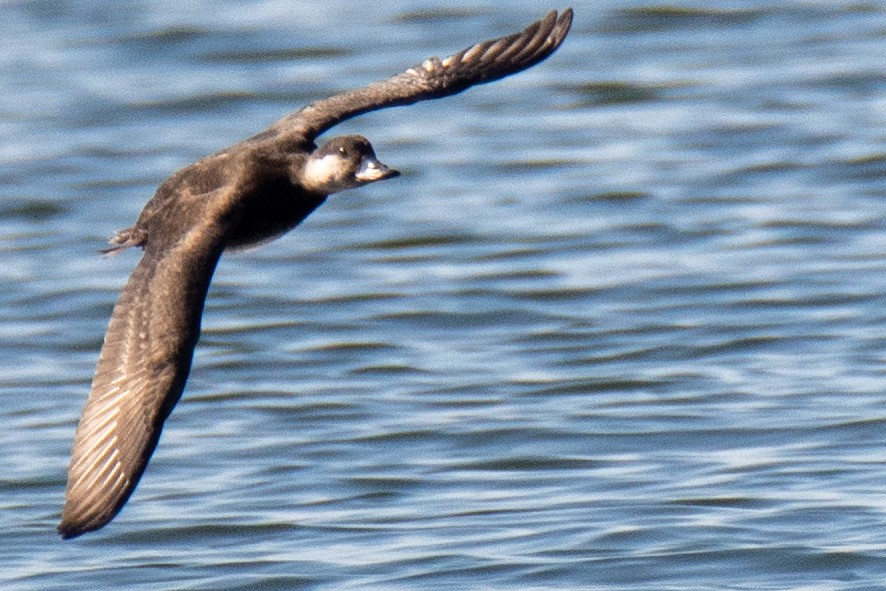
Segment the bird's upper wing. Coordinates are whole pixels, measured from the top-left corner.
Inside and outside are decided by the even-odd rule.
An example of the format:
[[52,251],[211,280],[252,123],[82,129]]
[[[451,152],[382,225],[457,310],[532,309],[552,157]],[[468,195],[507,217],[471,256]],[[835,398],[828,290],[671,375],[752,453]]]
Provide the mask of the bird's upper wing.
[[549,56],[560,46],[571,27],[573,12],[567,8],[562,14],[552,11],[543,19],[533,23],[521,32],[479,43],[443,59],[432,57],[400,74],[356,90],[349,91],[315,102],[277,122],[261,135],[310,141],[330,128],[345,120],[370,111],[453,95],[463,91],[472,86],[497,80],[535,65]]
[[203,305],[212,274],[224,245],[224,229],[206,222],[190,229],[171,245],[158,252],[148,243],[143,257],[133,272],[114,309],[101,352],[90,394],[77,429],[69,470],[65,504],[58,530],[63,537],[70,538],[102,527],[116,515],[133,491],[157,443],[164,421],[180,397],[186,381],[199,331]]

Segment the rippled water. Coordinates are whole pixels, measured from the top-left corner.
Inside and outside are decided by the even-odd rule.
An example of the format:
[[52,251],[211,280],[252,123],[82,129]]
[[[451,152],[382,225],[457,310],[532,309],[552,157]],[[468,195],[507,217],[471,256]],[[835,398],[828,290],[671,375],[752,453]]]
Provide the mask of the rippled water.
[[157,185],[175,169],[248,136],[309,101],[398,72],[424,58],[519,29],[550,7],[533,2],[167,2],[5,2],[0,27],[0,274],[0,500],[0,583],[9,591],[112,588],[239,590],[316,589],[873,590],[886,579],[886,370],[886,221],[886,4],[848,1],[578,2],[573,32],[559,53],[530,72],[450,99],[363,116],[335,129],[368,135],[382,160],[404,171],[401,178],[334,197],[292,234],[260,249],[224,256],[211,291],[192,377],[142,483],[120,517],[102,531],[65,543],[55,535],[70,445],[112,305],[138,254],[103,259],[95,254],[114,230],[130,225]]

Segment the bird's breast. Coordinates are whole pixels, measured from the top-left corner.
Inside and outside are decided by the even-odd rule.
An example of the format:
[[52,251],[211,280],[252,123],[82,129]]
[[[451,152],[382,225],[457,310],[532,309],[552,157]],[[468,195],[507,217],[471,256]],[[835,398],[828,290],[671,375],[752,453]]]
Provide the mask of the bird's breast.
[[242,198],[241,209],[227,241],[228,248],[245,247],[274,239],[290,230],[299,224],[325,200],[325,196],[310,193],[295,185],[285,178],[265,179]]

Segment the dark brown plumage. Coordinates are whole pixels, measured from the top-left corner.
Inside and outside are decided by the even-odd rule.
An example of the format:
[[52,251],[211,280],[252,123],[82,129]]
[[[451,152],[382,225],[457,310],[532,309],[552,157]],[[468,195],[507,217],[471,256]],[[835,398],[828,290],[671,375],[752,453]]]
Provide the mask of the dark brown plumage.
[[312,103],[255,136],[182,169],[162,184],[143,210],[133,227],[116,234],[108,253],[138,245],[145,251],[114,308],[93,380],[92,389],[78,426],[70,464],[65,504],[58,532],[66,539],[103,527],[118,513],[135,488],[157,444],[165,420],[182,394],[199,334],[203,305],[211,278],[221,253],[227,248],[243,246],[274,238],[296,226],[332,193],[398,175],[377,161],[369,141],[359,136],[342,136],[317,149],[315,138],[341,121],[370,111],[448,96],[526,69],[550,56],[564,40],[573,19],[569,8],[558,16],[554,10],[519,33],[477,44],[442,60],[432,57],[392,78]]

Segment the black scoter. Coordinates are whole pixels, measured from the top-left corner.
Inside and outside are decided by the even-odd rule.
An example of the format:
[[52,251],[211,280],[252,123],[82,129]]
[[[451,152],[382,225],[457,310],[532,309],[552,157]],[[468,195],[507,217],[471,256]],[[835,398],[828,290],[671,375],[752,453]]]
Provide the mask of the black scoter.
[[163,182],[131,228],[117,233],[106,252],[117,252],[132,246],[143,248],[143,254],[114,307],[96,369],[90,393],[77,428],[68,475],[65,503],[58,530],[63,538],[72,538],[106,525],[119,512],[135,488],[157,444],[164,422],[183,393],[199,334],[205,297],[217,262],[225,248],[246,246],[274,238],[298,225],[332,193],[397,176],[398,172],[377,161],[370,142],[358,135],[336,137],[318,149],[314,139],[342,121],[370,111],[448,96],[517,73],[546,59],[561,45],[572,23],[572,9],[553,11],[521,32],[473,45],[444,59],[432,57],[398,75],[315,102],[273,124],[269,129],[182,169]]

